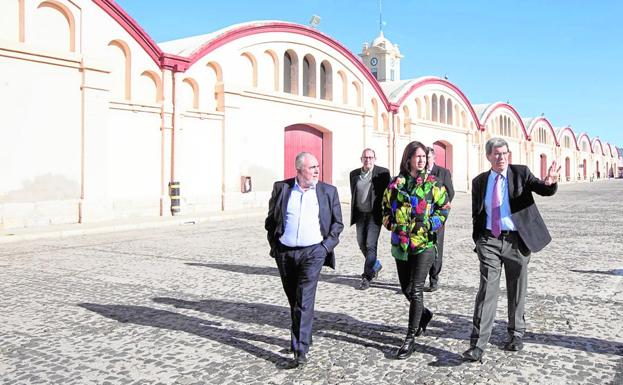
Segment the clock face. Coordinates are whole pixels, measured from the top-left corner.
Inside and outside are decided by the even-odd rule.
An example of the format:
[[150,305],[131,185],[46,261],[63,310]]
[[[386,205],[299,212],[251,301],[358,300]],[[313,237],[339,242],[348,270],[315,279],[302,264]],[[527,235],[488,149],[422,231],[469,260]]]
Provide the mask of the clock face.
[[376,57],[372,57],[374,58],[371,58],[370,62],[372,66],[376,66],[378,63],[378,59]]

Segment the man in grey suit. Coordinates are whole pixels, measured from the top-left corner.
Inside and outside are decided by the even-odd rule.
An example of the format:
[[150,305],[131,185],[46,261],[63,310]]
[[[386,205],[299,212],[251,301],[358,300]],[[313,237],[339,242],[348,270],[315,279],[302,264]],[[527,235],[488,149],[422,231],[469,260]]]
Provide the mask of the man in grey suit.
[[[429,287],[424,290],[432,292],[437,290],[439,286],[439,275],[441,271],[443,259],[445,224],[436,233],[436,253],[434,261],[429,271]],[[452,177],[450,170],[435,164],[435,150],[431,147],[427,147],[427,153],[429,169],[428,174],[435,176],[446,189],[449,204],[453,199],[455,193],[453,188]]]
[[306,364],[311,338],[316,290],[321,269],[323,265],[335,268],[334,249],[339,242],[339,236],[343,228],[341,209],[337,190],[334,186],[318,181],[320,167],[315,155],[303,151],[296,156],[295,165],[297,172],[296,177],[274,183],[265,225],[270,246],[270,255],[275,258],[280,274],[282,285],[289,302],[291,317],[291,349],[294,354],[294,362],[297,366]]
[[502,138],[492,138],[486,144],[486,154],[492,169],[477,176],[472,182],[472,200],[473,238],[480,263],[480,284],[476,298],[469,349],[462,354],[464,358],[471,361],[482,361],[482,356],[491,334],[495,317],[500,274],[503,267],[505,272],[508,304],[508,324],[507,329],[509,337],[505,345],[505,349],[511,351],[523,350],[523,337],[526,326],[524,314],[527,286],[528,265],[531,252],[538,252],[552,240],[534,201],[533,192],[543,196],[552,196],[557,190],[557,182],[560,168],[554,160],[544,180],[537,179],[525,165],[508,165],[508,143]]

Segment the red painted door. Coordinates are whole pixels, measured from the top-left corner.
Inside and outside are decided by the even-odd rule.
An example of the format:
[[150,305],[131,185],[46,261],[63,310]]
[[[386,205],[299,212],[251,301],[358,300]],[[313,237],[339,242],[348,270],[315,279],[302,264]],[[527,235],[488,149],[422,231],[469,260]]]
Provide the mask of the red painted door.
[[583,161],[583,176],[585,180],[587,177],[587,163],[585,158]]
[[565,159],[565,172],[566,180],[569,181],[570,179],[570,159],[571,158],[567,157]]
[[436,164],[441,167],[446,167],[446,155],[445,146],[442,145],[444,144],[439,144],[439,142],[434,142],[433,146],[435,153],[435,164]]
[[452,167],[453,169],[452,160],[452,146],[447,144],[443,142],[438,141],[433,143],[433,147],[435,151],[435,164],[441,167],[447,168],[451,173],[453,172]]
[[297,154],[303,151],[312,153],[317,159],[320,166],[320,180],[324,182],[323,173],[323,133],[312,127],[305,125],[294,125],[285,128],[284,167],[284,178],[290,178],[296,176],[295,159]]

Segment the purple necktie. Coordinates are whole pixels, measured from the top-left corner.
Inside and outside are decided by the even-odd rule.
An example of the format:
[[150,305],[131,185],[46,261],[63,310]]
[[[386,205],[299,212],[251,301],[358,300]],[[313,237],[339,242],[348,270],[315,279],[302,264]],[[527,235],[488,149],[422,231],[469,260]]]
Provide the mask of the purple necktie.
[[492,196],[492,201],[491,206],[492,210],[491,229],[492,234],[498,238],[501,233],[501,215],[500,210],[501,202],[500,198],[501,194],[500,191],[500,186],[501,174],[498,174],[496,177],[493,189]]

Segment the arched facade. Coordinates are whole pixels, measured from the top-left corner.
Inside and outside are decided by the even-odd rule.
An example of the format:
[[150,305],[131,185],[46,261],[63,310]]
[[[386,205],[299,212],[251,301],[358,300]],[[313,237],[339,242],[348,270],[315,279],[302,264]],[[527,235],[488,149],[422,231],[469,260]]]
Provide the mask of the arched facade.
[[[475,107],[455,84],[434,76],[379,84],[362,62],[341,43],[313,28],[285,22],[258,22],[235,25],[210,34],[156,44],[131,17],[112,0],[18,0],[0,2],[0,13],[10,15],[0,27],[0,84],[7,112],[0,130],[0,161],[10,169],[0,186],[0,227],[10,228],[46,223],[90,222],[121,217],[170,215],[169,183],[179,182],[182,214],[266,206],[273,181],[283,177],[298,136],[305,131],[320,139],[323,179],[337,185],[343,197],[348,195],[348,172],[355,166],[364,147],[375,148],[378,163],[397,173],[401,153],[408,142],[417,139],[437,149],[439,161],[452,169],[456,191],[469,191],[471,179],[488,167],[483,143],[494,134],[508,139],[515,163],[527,164],[537,172],[542,153],[549,160],[560,157],[570,164],[569,176],[588,170],[586,181],[595,173],[603,178],[618,161],[618,152],[607,143],[584,136],[576,137],[571,128],[555,134],[547,119],[533,119],[528,126],[513,107],[504,103]],[[31,208],[42,201],[46,210]]]

